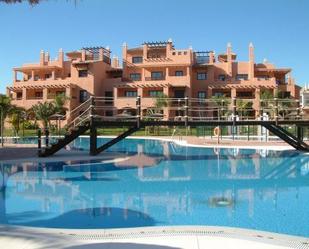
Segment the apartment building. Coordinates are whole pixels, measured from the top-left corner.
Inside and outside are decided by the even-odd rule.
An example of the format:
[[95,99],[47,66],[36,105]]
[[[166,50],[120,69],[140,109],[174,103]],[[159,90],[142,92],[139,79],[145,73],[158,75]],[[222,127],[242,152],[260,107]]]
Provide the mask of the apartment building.
[[[129,48],[127,44],[123,43],[122,54],[123,64],[121,68],[117,57],[111,58],[111,52],[109,48],[99,47],[84,48],[80,50],[68,52],[65,60],[63,51],[59,50],[57,60],[50,60],[49,54],[41,51],[39,63],[25,64],[18,68],[13,68],[13,85],[7,88],[7,94],[11,96],[14,104],[28,108],[40,101],[51,101],[57,94],[64,93],[69,97],[66,119],[70,119],[70,111],[85,101],[91,96],[114,97],[113,105],[114,109],[107,110],[102,114],[111,116],[129,109],[134,114],[137,96],[142,96],[142,108],[144,114],[155,105],[155,98],[163,94],[171,98],[182,98],[186,96],[198,99],[208,99],[214,96],[222,96],[254,100],[253,108],[257,111],[252,115],[258,116],[261,92],[268,91],[275,95],[278,91],[282,97],[300,98],[300,87],[296,85],[290,74],[291,68],[277,68],[272,64],[266,61],[258,64],[255,60],[253,43],[248,44],[248,61],[238,61],[230,43],[228,44],[225,52],[216,55],[214,51],[194,51],[191,47],[186,49],[176,49],[171,39],[164,42],[145,42],[140,47]],[[164,108],[164,115],[168,118],[177,115],[177,111]]]
[[91,96],[104,96],[113,97],[113,82],[121,79],[121,71],[117,57],[111,59],[111,52],[109,48],[99,47],[92,47],[90,48],[84,48],[78,51],[73,51],[66,53],[66,60],[62,49],[59,50],[57,59],[51,60],[48,52],[41,51],[39,63],[24,64],[20,67],[13,69],[13,85],[7,88],[7,95],[11,96],[13,104],[28,109],[39,102],[52,101],[57,94],[65,94],[68,98],[66,105],[67,112],[66,115],[67,120],[70,119],[70,111],[87,100]]
[[[204,99],[214,96],[224,96],[230,98],[254,99],[253,107],[256,111],[255,116],[259,115],[258,111],[260,102],[261,91],[270,91],[275,97],[279,92],[279,97],[286,98],[284,97],[300,98],[300,87],[298,87],[290,76],[291,68],[277,68],[272,64],[265,61],[262,63],[256,63],[254,57],[254,48],[252,43],[249,44],[247,61],[237,61],[237,55],[233,53],[231,43],[227,45],[226,52],[216,55],[214,51],[195,51],[191,48],[179,50],[175,48],[171,39],[166,42],[146,42],[142,46],[135,48],[129,48],[125,43],[123,46],[123,81],[114,86],[115,106],[120,109],[133,105],[134,100],[129,97],[143,96],[143,108],[147,108],[153,106],[153,97],[164,94],[172,98],[182,98],[186,96],[191,98]],[[170,112],[165,109],[165,115],[170,116],[175,115],[175,112]]]

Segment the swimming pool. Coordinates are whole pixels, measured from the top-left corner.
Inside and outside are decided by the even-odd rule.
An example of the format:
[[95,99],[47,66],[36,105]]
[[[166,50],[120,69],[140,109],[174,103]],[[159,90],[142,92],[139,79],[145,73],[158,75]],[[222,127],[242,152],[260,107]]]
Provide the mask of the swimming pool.
[[[179,146],[171,142],[155,140],[125,139],[109,149],[106,158],[89,161],[78,161],[73,159],[63,162],[38,163],[34,162],[10,163],[2,163],[0,180],[6,187],[0,193],[0,223],[27,226],[57,228],[120,228],[150,226],[190,225],[202,225],[240,227],[309,237],[309,211],[308,207],[309,193],[309,156],[295,151],[274,151],[243,149],[215,149]],[[81,138],[72,143],[73,147],[87,149],[89,138]],[[107,140],[100,138],[97,143],[101,144]]]

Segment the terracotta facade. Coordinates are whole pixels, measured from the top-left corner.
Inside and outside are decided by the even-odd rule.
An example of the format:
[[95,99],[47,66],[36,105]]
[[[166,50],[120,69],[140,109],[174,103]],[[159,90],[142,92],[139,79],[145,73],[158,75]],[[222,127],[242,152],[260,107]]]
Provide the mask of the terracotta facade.
[[[21,106],[27,109],[39,102],[52,100],[56,94],[64,93],[70,98],[67,102],[67,113],[66,118],[70,120],[70,111],[78,106],[90,96],[114,97],[113,105],[115,107],[113,111],[106,111],[105,115],[110,116],[130,107],[135,108],[136,95],[142,97],[142,111],[154,106],[154,97],[163,94],[172,98],[179,98],[186,97],[203,99],[222,95],[246,99],[254,99],[253,107],[258,115],[260,95],[262,91],[266,90],[274,94],[278,91],[282,97],[300,98],[300,87],[296,85],[290,75],[291,69],[287,68],[277,68],[272,64],[267,62],[257,63],[254,58],[254,49],[253,44],[248,44],[248,61],[237,61],[237,55],[233,53],[231,44],[227,45],[226,51],[217,55],[212,51],[195,51],[191,48],[185,49],[176,49],[171,39],[165,42],[144,43],[141,47],[128,48],[127,44],[123,44],[122,53],[123,64],[121,68],[117,57],[111,58],[110,48],[96,47],[83,49],[66,53],[66,59],[63,51],[59,49],[58,58],[52,62],[48,53],[41,51],[39,63],[25,64],[18,68],[13,68],[13,85],[7,88],[7,94],[11,96],[14,104]],[[175,113],[164,110],[167,117],[175,116]]]

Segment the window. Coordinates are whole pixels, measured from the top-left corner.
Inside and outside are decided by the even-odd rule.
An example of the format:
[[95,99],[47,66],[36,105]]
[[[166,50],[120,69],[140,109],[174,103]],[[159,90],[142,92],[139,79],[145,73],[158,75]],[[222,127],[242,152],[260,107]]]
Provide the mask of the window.
[[182,54],[187,55],[187,52],[186,51]]
[[183,76],[183,71],[175,71],[175,76]]
[[71,73],[68,73],[67,77],[71,77]]
[[243,98],[253,98],[254,96],[253,92],[249,91],[242,91],[244,92],[240,91],[242,92],[237,92],[236,95],[236,97]]
[[278,93],[278,98],[290,98],[291,96],[290,92],[284,91]]
[[17,92],[16,95],[16,99],[22,99],[22,92]]
[[35,75],[34,78],[35,81],[39,80],[39,76],[37,75]]
[[143,61],[143,57],[132,57],[132,63],[142,63]]
[[106,96],[105,104],[110,105],[114,104],[113,103],[113,92],[111,91],[105,91],[105,98]]
[[184,98],[185,96],[185,90],[174,90],[174,98]]
[[237,74],[236,76],[236,80],[248,80],[248,74]]
[[205,99],[206,97],[206,92],[202,91],[200,92],[198,92],[198,98],[201,99]]
[[139,73],[134,73],[130,74],[130,79],[136,81],[140,81],[141,79],[141,74]]
[[196,63],[199,64],[205,64],[209,63],[209,56],[207,55],[199,55],[201,56],[196,56]]
[[151,79],[154,80],[158,80],[163,79],[163,72],[159,71],[154,71],[156,72],[151,72]]
[[113,111],[109,110],[105,111],[105,116],[113,116]]
[[80,90],[80,103],[81,103],[85,102],[88,98],[88,92],[85,90]]
[[137,97],[137,91],[125,91],[125,97]]
[[43,92],[41,91],[39,92],[35,92],[35,98],[38,99],[42,99],[43,97]]
[[207,74],[204,72],[200,72],[202,73],[197,73],[197,80],[206,80],[207,78]]
[[88,75],[88,70],[79,70],[78,72],[78,76],[81,77],[87,77]]
[[45,74],[45,79],[47,79],[51,78],[51,74]]
[[172,55],[176,55],[176,52],[172,52]]
[[219,80],[221,81],[225,81],[226,77],[224,74],[220,74],[218,77]]
[[163,96],[163,91],[161,90],[149,90],[148,93],[150,97],[158,97]]

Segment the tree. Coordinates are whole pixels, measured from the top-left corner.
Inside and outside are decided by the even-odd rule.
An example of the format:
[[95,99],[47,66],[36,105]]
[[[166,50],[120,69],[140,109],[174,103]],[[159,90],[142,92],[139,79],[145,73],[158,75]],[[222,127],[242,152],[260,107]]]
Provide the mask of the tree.
[[31,108],[36,120],[38,120],[42,121],[43,127],[45,130],[49,127],[50,121],[50,117],[56,113],[56,109],[57,110],[54,102],[45,102],[43,103],[39,102],[39,103],[35,105]]
[[237,99],[236,102],[236,104],[238,115],[240,115],[240,119],[242,119],[243,116],[247,116],[251,113],[250,112],[252,109],[253,102],[251,101],[245,101],[241,99]]
[[68,97],[63,93],[61,94],[57,94],[55,97],[54,102],[55,108],[55,112],[62,115],[65,115],[66,110],[68,109],[64,107],[64,106],[66,102],[69,98],[70,97]]
[[11,123],[14,130],[16,136],[18,136],[18,135],[20,128],[20,123],[24,123],[26,119],[26,112],[24,108],[20,107],[13,106],[9,114],[10,119],[10,123]]
[[218,110],[218,115],[221,119],[221,117],[225,117],[229,115],[230,114],[230,110],[228,110],[228,106],[229,106],[231,102],[229,98],[228,99],[225,95],[222,95],[218,96],[212,96],[211,98],[212,102],[216,105],[212,108],[217,108]]

